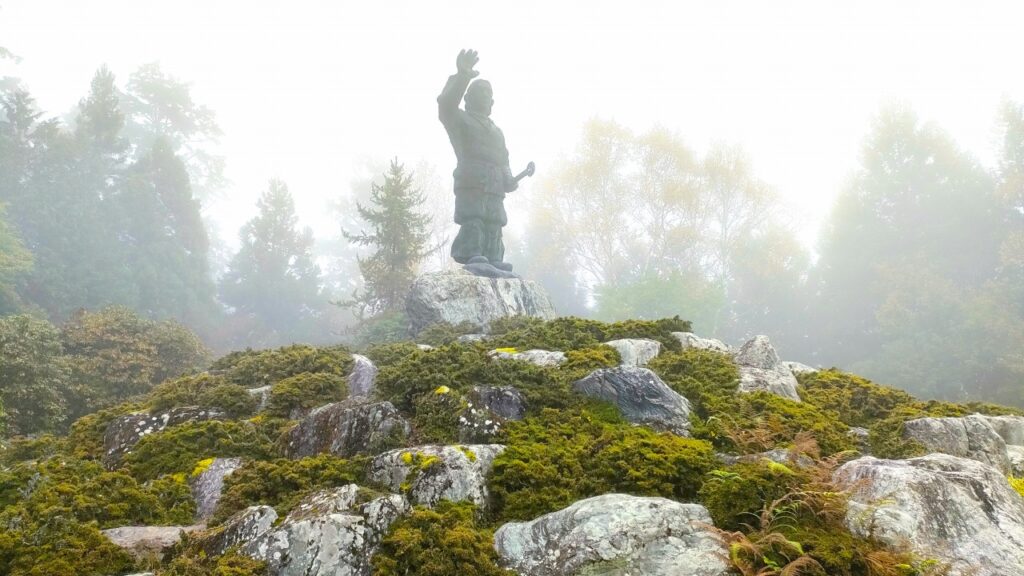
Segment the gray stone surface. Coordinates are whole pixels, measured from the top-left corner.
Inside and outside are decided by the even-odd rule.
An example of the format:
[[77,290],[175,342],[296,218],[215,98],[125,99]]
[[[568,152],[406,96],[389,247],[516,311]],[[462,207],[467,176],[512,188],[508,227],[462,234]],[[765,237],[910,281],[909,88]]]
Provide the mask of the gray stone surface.
[[680,341],[683,349],[691,348],[703,350],[710,350],[727,354],[731,354],[735,352],[732,347],[719,340],[711,338],[703,338],[688,332],[674,332],[671,334]]
[[147,560],[161,557],[163,552],[180,541],[183,533],[187,533],[202,530],[206,526],[199,524],[191,526],[128,526],[102,530],[102,534],[114,544],[124,549],[138,559]]
[[394,494],[375,497],[353,484],[334,489],[318,492],[307,498],[294,509],[279,526],[242,545],[241,553],[266,562],[270,576],[370,576],[372,556],[391,523],[409,512],[411,508],[404,497]]
[[255,399],[257,403],[257,412],[261,412],[265,410],[269,403],[270,395],[272,388],[272,384],[260,387],[247,389],[248,394]]
[[818,369],[812,367],[802,363],[793,361],[783,361],[782,365],[789,369],[794,375],[813,373],[819,371]]
[[469,501],[484,509],[489,502],[486,478],[496,457],[506,448],[502,445],[492,444],[451,446],[430,445],[394,450],[379,455],[372,461],[368,476],[371,481],[395,491],[400,491],[405,483],[408,487],[407,496],[415,504],[431,507],[443,499],[455,502]]
[[908,546],[918,557],[938,559],[950,564],[952,576],[1004,576],[1024,574],[1024,499],[1012,489],[1001,472],[993,467],[976,461],[943,454],[930,455],[906,460],[882,460],[867,456],[843,465],[835,473],[836,482],[852,491],[846,520],[849,527],[855,534],[874,538],[893,547]]
[[1007,453],[1009,460],[1011,474],[1016,477],[1024,477],[1024,446],[1016,445],[1007,445]]
[[197,545],[209,556],[220,555],[226,552],[230,548],[251,542],[271,530],[278,517],[276,512],[271,506],[259,505],[249,507],[237,513],[216,528],[201,534],[197,537]]
[[861,427],[851,427],[846,434],[857,443],[858,450],[863,454],[870,454],[871,449],[870,446],[870,432],[867,428]]
[[613,403],[617,406],[625,419],[632,423],[645,425],[660,431],[666,430],[682,436],[688,436],[690,423],[689,418],[690,409],[689,401],[666,385],[653,371],[645,368],[621,366],[616,368],[600,369],[573,384],[573,390],[586,396]]
[[203,472],[189,481],[191,492],[197,506],[196,520],[201,521],[207,520],[212,516],[221,497],[225,478],[243,465],[241,458],[216,458]]
[[740,373],[740,384],[738,390],[743,393],[759,391],[764,391],[799,402],[800,398],[797,391],[798,382],[790,369],[779,361],[777,353],[766,336],[757,336],[745,343],[734,359]]
[[644,366],[659,354],[661,349],[661,343],[655,340],[649,339],[619,339],[606,342],[604,344],[613,348],[620,354],[620,365],[625,366]]
[[555,318],[555,311],[547,294],[539,284],[528,280],[479,277],[462,270],[453,270],[424,274],[415,280],[406,301],[406,311],[413,333],[417,333],[429,325],[443,321],[455,325],[466,322],[479,326],[484,331],[494,319],[520,315],[549,319]]
[[351,354],[354,362],[352,370],[347,379],[350,396],[369,396],[373,390],[378,369],[368,357],[358,354]]
[[540,366],[558,366],[566,361],[565,353],[560,351],[550,351],[537,349],[533,349],[522,352],[510,352],[498,350],[492,350],[489,354],[492,358],[516,360],[528,362]]
[[698,504],[685,504],[662,498],[646,498],[617,494],[609,494],[579,501],[562,510],[547,514],[529,522],[516,522],[503,525],[495,533],[495,547],[504,565],[525,576],[554,576],[588,574],[607,576],[724,576],[730,573],[727,563],[728,551],[722,539],[713,531],[711,518],[706,509]]
[[215,409],[195,407],[179,407],[158,414],[138,413],[118,417],[109,424],[104,435],[104,455],[102,461],[108,469],[115,469],[120,461],[144,436],[161,431],[175,425],[223,418],[225,414]]
[[323,406],[314,410],[287,433],[284,448],[285,456],[295,459],[322,453],[329,453],[342,457],[350,457],[359,454],[373,454],[392,447],[410,434],[411,427],[390,402],[367,402],[357,398]]
[[459,441],[466,443],[488,443],[501,429],[508,420],[520,420],[525,417],[526,411],[525,399],[519,391],[510,386],[493,387],[475,386],[466,395],[466,407],[459,416]]
[[918,441],[930,451],[976,460],[993,466],[1007,474],[1011,471],[1011,465],[1005,441],[994,428],[990,417],[975,414],[964,417],[946,418],[922,418],[904,422],[903,439]]

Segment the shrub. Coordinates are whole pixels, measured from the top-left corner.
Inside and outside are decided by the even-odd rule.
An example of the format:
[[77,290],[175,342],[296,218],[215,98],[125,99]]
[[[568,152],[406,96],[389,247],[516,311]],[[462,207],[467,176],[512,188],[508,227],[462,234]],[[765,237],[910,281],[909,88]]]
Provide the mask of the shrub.
[[209,557],[199,554],[183,554],[174,558],[165,569],[159,571],[160,576],[265,576],[267,572],[266,563],[241,555],[234,551],[230,551],[220,557]]
[[414,353],[421,351],[416,344],[408,342],[394,343],[373,345],[366,349],[365,355],[378,367],[394,365]]
[[[11,576],[104,576],[129,572],[136,566],[131,556],[104,536],[95,525],[81,523],[69,518],[60,516],[48,516],[44,519],[22,518],[17,528],[0,530],[0,574]],[[8,526],[11,519],[0,517]]]
[[194,406],[220,409],[233,419],[250,415],[256,410],[257,401],[241,386],[228,382],[226,378],[203,373],[169,380],[157,386],[150,395],[148,402],[151,413],[158,413],[175,407]]
[[672,388],[690,401],[693,412],[698,416],[705,419],[710,416],[707,406],[709,402],[713,404],[735,396],[739,382],[739,371],[729,356],[715,351],[694,349],[686,349],[680,352],[670,352],[661,354],[650,361],[647,367],[655,372]]
[[459,393],[446,388],[440,388],[420,396],[414,402],[415,413],[412,422],[414,429],[414,444],[445,444],[457,442],[458,438],[459,417],[466,404]]
[[216,457],[240,457],[264,459],[273,457],[275,453],[275,443],[280,435],[282,422],[274,419],[258,420],[251,421],[211,421],[183,424],[143,437],[124,460],[124,465],[135,478],[148,481],[164,474],[189,473],[200,460]]
[[763,508],[788,493],[806,480],[806,476],[800,473],[798,468],[778,464],[765,459],[760,462],[748,463],[741,463],[722,469],[711,470],[699,492],[699,500],[709,511],[716,527],[726,530],[740,530],[746,527],[759,528],[759,516]]
[[348,395],[347,380],[342,376],[327,372],[319,373],[303,373],[283,379],[274,384],[271,389],[267,410],[268,415],[286,418],[307,413],[314,408],[342,400]]
[[25,314],[0,318],[0,407],[0,418],[11,436],[56,431],[62,426],[67,409],[67,398],[70,379],[68,364],[63,356],[59,333],[49,322]]
[[352,360],[350,355],[343,347],[319,347],[298,344],[271,350],[234,352],[216,361],[210,370],[225,371],[225,376],[229,381],[247,388],[254,388],[275,384],[284,379],[304,373],[325,373],[345,377],[351,370]]
[[523,350],[536,348],[563,351],[591,347],[610,340],[625,338],[651,338],[661,342],[665,350],[676,351],[681,349],[680,343],[671,333],[677,331],[690,331],[690,323],[677,318],[648,321],[631,320],[623,322],[607,323],[573,317],[563,317],[548,321],[526,317],[515,317],[495,320],[491,323],[488,344],[497,347],[512,347]]
[[126,403],[109,408],[81,417],[72,424],[67,440],[68,446],[74,456],[79,458],[98,459],[104,455],[104,437],[109,424],[115,419],[128,414],[141,411],[144,406],[140,404]]
[[374,574],[380,576],[400,576],[411,574],[422,576],[449,576],[457,574],[480,576],[510,576],[515,573],[499,568],[497,554],[493,547],[493,536],[491,532],[475,525],[473,505],[441,501],[434,510],[417,507],[411,515],[392,524],[372,560]]
[[812,435],[824,456],[855,449],[854,441],[847,435],[848,427],[840,421],[838,415],[832,411],[822,410],[808,403],[794,401],[766,392],[753,392],[713,398],[705,395],[704,400],[708,418],[693,429],[694,436],[707,439],[724,449],[745,452],[754,452],[789,444],[801,433]]
[[803,374],[798,376],[801,388],[800,396],[804,401],[823,409],[835,411],[841,420],[849,426],[867,426],[878,420],[886,418],[898,407],[912,405],[917,402],[913,396],[900,390],[875,384],[866,379],[834,369]]
[[579,499],[611,492],[690,499],[696,495],[705,474],[713,467],[713,453],[708,442],[678,437],[668,433],[658,433],[623,422],[611,411],[599,415],[588,409],[566,411],[544,409],[539,416],[508,424],[506,428],[506,449],[495,461],[489,485],[497,513],[501,519],[532,519],[542,514],[563,508]]
[[260,504],[273,506],[282,518],[307,495],[314,491],[362,481],[366,464],[365,459],[343,459],[326,454],[297,460],[277,459],[267,461],[251,460],[225,478],[223,493],[211,523],[219,523],[249,506]]
[[417,342],[433,346],[443,346],[456,343],[459,337],[464,335],[480,333],[481,329],[473,323],[465,322],[455,325],[445,322],[439,322],[426,327],[415,337]]

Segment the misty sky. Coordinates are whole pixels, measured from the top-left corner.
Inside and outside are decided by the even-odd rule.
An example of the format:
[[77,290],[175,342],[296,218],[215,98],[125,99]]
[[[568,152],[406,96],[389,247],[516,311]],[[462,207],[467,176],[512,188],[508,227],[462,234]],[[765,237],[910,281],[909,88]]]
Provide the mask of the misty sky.
[[159,60],[165,72],[192,83],[194,99],[214,109],[225,134],[220,145],[231,184],[213,210],[231,242],[271,177],[284,178],[295,196],[303,222],[314,226],[318,236],[337,232],[324,209],[328,200],[344,192],[366,159],[398,158],[410,165],[426,159],[444,176],[454,167],[454,156],[436,114],[435,96],[454,69],[457,50],[469,46],[480,51],[479,71],[495,85],[494,119],[506,134],[514,171],[534,159],[540,172],[576,145],[583,122],[594,116],[615,120],[641,132],[656,123],[674,130],[699,153],[715,140],[743,145],[757,172],[788,201],[808,243],[855,163],[872,115],[887,101],[905,101],[925,119],[936,121],[988,166],[995,155],[993,120],[1001,97],[1024,102],[1024,4],[1017,2],[631,2],[456,2],[265,2],[110,0],[0,0],[0,44],[22,57],[21,63],[0,62],[0,75],[20,76],[48,114],[64,114],[85,94],[95,69],[105,62],[117,75],[120,86],[139,65]]

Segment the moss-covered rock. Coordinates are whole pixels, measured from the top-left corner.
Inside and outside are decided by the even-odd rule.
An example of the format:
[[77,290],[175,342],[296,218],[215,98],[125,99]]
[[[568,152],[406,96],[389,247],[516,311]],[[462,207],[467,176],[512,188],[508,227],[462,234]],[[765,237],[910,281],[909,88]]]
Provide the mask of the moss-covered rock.
[[210,369],[216,372],[222,372],[229,381],[247,388],[255,388],[274,384],[284,379],[304,373],[325,373],[344,377],[351,371],[352,357],[344,347],[318,347],[298,344],[271,350],[234,352],[216,361]]
[[294,419],[304,415],[314,408],[346,399],[348,392],[346,380],[343,376],[327,372],[313,373],[307,372],[285,378],[272,385],[266,411],[269,416]]
[[254,413],[257,401],[248,393],[246,388],[229,381],[223,376],[218,376],[202,373],[169,380],[157,386],[149,396],[148,405],[151,413],[155,414],[179,407],[192,406],[218,409],[230,418],[246,417]]

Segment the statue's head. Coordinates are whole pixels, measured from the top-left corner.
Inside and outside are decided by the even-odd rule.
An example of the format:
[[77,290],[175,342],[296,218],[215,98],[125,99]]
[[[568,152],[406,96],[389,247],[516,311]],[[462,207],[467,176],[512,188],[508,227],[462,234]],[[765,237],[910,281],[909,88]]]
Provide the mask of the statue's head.
[[490,83],[486,80],[476,79],[469,86],[464,97],[466,110],[473,113],[489,116],[494,102],[493,97],[493,91]]

